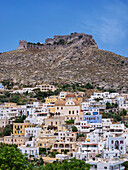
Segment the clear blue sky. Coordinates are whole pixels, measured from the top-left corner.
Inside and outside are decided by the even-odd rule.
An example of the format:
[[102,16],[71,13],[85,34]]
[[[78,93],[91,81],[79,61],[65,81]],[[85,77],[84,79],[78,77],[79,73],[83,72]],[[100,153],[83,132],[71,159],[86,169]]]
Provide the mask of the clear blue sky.
[[47,38],[51,38],[55,35],[69,34],[73,32],[82,32],[92,34],[100,49],[108,50],[124,56],[128,56],[128,0],[4,0],[0,0],[0,52],[3,52],[12,50],[17,49],[19,40],[25,40],[33,42],[43,42]]

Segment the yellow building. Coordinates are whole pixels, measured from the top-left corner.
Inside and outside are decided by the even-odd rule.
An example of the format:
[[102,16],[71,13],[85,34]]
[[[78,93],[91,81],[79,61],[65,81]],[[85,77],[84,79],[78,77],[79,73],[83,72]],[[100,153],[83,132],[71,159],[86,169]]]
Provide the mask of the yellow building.
[[58,96],[49,96],[51,97],[47,97],[45,100],[45,103],[47,103],[56,104],[54,103],[58,100]]
[[78,94],[77,99],[79,102],[83,102],[83,98],[80,94],[79,96]]
[[55,103],[58,99],[58,96],[49,96],[51,97],[47,97],[45,100],[45,105],[47,109],[47,112],[54,113],[55,113]]
[[13,123],[13,134],[11,135],[20,135],[24,136],[25,132],[25,128],[28,127],[33,127],[33,125],[32,124],[27,122],[28,123]]
[[39,135],[41,136],[39,137],[37,142],[37,146],[44,148],[50,148],[55,141],[56,140],[56,136],[53,135],[55,134],[47,134],[49,133],[45,134],[44,133]]

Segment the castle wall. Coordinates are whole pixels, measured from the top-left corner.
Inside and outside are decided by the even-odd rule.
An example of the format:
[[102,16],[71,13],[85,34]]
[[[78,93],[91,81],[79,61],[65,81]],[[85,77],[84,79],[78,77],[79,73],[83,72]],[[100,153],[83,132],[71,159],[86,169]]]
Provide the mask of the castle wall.
[[65,47],[69,46],[74,43],[74,44],[78,42],[79,42],[79,45],[81,45],[85,47],[87,47],[92,46],[97,48],[98,47],[95,41],[92,36],[93,35],[90,35],[82,33],[73,33],[70,35],[55,35],[53,39],[51,38],[46,39],[44,44],[36,43],[38,44],[34,43],[27,43],[27,41],[21,40],[23,41],[19,41],[19,45],[18,49],[32,49],[30,48],[39,49],[53,49],[59,46],[61,46]]

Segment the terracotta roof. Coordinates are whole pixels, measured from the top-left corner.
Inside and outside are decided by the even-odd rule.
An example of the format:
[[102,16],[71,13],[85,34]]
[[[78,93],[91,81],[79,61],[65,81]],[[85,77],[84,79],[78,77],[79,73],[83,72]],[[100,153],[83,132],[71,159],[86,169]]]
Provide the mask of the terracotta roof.
[[55,106],[65,106],[66,101],[62,100],[58,100],[55,102]]
[[71,98],[75,98],[77,96],[73,93],[68,93],[66,96],[66,98],[70,97]]
[[[58,100],[55,102],[55,106],[65,106],[65,105],[68,101],[61,100]],[[73,101],[75,104],[75,106],[79,106],[80,104],[80,102],[78,101]]]
[[76,104],[74,105],[78,105],[79,107],[80,103],[79,101],[72,101]]

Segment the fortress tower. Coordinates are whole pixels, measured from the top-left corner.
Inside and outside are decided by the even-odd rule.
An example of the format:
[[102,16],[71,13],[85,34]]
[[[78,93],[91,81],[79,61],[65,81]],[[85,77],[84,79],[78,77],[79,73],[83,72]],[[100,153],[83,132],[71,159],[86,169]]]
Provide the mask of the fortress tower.
[[18,49],[27,49],[27,41],[23,40],[18,42],[20,43],[19,44]]

